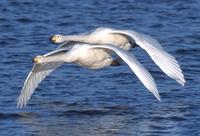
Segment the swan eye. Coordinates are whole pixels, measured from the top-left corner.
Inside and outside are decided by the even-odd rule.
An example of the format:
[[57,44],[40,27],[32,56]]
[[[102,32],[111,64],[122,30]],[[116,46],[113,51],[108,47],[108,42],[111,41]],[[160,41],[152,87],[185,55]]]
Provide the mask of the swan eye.
[[43,56],[39,56],[36,58],[41,59],[43,58]]

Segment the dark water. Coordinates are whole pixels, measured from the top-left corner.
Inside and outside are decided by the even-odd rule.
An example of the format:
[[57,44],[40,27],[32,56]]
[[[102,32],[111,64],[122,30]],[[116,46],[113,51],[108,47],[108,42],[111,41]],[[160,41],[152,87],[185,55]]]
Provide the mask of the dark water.
[[[180,136],[184,135],[189,136],[197,136],[200,132],[200,56],[200,0],[179,0],[175,1],[169,0],[148,0],[144,1],[134,0],[109,0],[94,1],[90,0],[77,0],[76,2],[69,0],[59,0],[55,1],[45,0],[1,0],[0,3],[0,115],[0,135],[15,136],[13,135],[22,136],[34,135],[47,136],[63,135],[84,136],[103,135],[107,136],[116,135],[135,135],[148,136],[167,135]],[[43,54],[56,48],[56,45],[51,44],[48,39],[51,34],[72,34],[84,32],[102,26],[117,28],[134,30],[151,35],[159,40],[167,51],[168,51],[176,57],[183,69],[187,82],[184,88],[182,87],[159,70],[149,57],[143,50],[137,49],[131,50],[151,73],[155,78],[162,98],[162,102],[158,102],[154,97],[141,83],[126,65],[106,68],[99,70],[90,70],[71,64],[64,65],[52,74],[38,87],[26,108],[22,109],[16,109],[16,101],[23,83],[32,66],[31,60],[35,55]]]

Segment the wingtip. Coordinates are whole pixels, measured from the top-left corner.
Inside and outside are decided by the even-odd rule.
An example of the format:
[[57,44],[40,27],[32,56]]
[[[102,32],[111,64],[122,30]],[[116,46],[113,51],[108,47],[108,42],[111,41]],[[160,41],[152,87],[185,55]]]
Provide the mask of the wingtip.
[[181,86],[185,86],[185,82],[179,84],[183,85]]
[[21,99],[18,98],[17,106],[15,106],[19,109],[21,109],[26,106],[26,102],[25,104]]
[[154,93],[153,93],[156,98],[161,102],[161,96],[159,94],[158,90]]
[[22,107],[19,105],[21,105],[20,103],[20,99],[18,97],[17,102],[17,103],[16,107],[18,108]]
[[20,109],[24,106],[18,101],[17,106],[15,106],[19,109]]
[[161,102],[161,98],[159,94],[157,94],[159,95],[155,97],[160,101],[158,102]]
[[19,109],[23,109],[21,108],[26,107],[26,105],[21,103],[19,103],[19,105],[18,103],[16,107]]
[[186,80],[183,78],[176,81],[183,86],[185,86]]
[[23,107],[19,105],[15,106],[18,108],[16,109],[21,109]]

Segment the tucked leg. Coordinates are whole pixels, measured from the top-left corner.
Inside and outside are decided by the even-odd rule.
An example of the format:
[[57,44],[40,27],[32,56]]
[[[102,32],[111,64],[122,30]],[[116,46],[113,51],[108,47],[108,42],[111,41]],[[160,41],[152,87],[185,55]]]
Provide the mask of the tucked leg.
[[121,64],[119,60],[113,60],[111,64],[111,66],[120,66]]

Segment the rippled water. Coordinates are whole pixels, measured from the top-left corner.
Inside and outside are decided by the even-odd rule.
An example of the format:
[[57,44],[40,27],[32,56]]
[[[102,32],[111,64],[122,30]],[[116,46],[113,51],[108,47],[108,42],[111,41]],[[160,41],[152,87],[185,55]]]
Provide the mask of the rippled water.
[[[179,136],[185,135],[196,136],[200,133],[200,95],[199,91],[200,87],[200,58],[199,54],[200,50],[200,0],[177,1],[167,0],[148,0],[144,1],[134,0],[100,0],[102,1],[82,0],[73,1],[67,0],[59,0],[55,1],[45,0],[1,0],[0,5],[0,97],[0,135],[5,135],[10,136],[17,135],[21,136],[26,135],[40,135],[44,136],[57,135],[72,135],[76,136],[91,135],[139,135],[150,136],[154,135]],[[99,70],[89,70],[73,64],[68,64],[64,65],[48,77],[38,88],[29,102],[28,106],[23,109],[16,109],[16,100],[25,79],[32,66],[31,58],[39,54],[43,54],[56,48],[56,46],[50,43],[48,39],[51,34],[72,34],[84,32],[103,26],[117,28],[134,30],[151,35],[159,40],[167,51],[168,51],[176,57],[183,69],[187,82],[184,88],[163,74],[150,59],[148,55],[141,49],[131,50],[152,74],[155,78],[162,98],[162,102],[157,101],[152,94],[148,92],[141,83],[126,65],[106,68]]]

